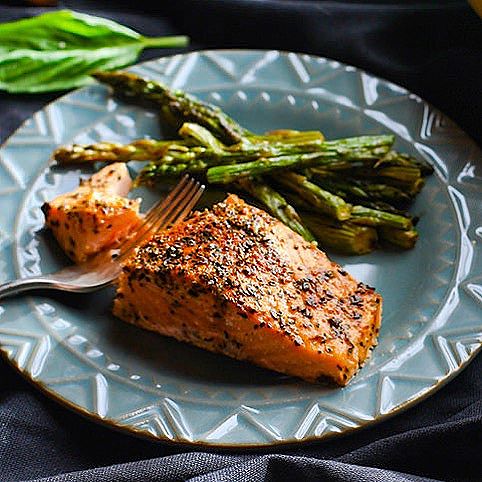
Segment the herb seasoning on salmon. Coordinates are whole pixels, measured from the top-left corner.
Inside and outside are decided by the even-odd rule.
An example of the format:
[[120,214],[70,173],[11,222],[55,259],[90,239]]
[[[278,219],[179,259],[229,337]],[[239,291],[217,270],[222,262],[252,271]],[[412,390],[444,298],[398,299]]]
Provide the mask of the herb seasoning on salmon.
[[210,210],[193,213],[190,218],[170,229],[155,236],[140,248],[124,265],[114,303],[114,314],[123,320],[211,351],[220,353],[312,382],[329,380],[344,386],[365,361],[376,342],[381,318],[382,298],[373,288],[356,280],[313,245],[265,212],[246,203],[234,195],[230,195]]
[[59,244],[68,256],[74,261],[78,263],[84,262],[91,256],[105,249],[114,247],[137,227],[140,220],[139,215],[140,199],[130,200],[125,197],[131,188],[132,182],[125,163],[116,163],[103,168],[89,179],[81,182],[80,186],[72,192],[59,196],[53,200],[43,204],[42,209],[45,216],[45,223],[52,231]]

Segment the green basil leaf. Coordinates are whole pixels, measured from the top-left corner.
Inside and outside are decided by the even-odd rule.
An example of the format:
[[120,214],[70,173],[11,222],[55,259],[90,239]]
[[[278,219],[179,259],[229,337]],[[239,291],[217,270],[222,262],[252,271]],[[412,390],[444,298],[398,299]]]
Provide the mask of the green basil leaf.
[[120,68],[133,63],[136,59],[142,47],[134,45],[128,49],[124,47],[101,48],[94,51],[78,50],[72,50],[60,52],[43,52],[24,50],[19,50],[8,54],[0,55],[0,88],[12,93],[31,93],[60,90],[85,85],[94,81],[89,75],[92,71],[102,69],[107,70]]
[[30,93],[63,90],[84,85],[92,81],[89,74],[95,70],[109,70],[123,67],[133,63],[144,48],[153,47],[178,47],[187,45],[187,37],[159,37],[153,38],[145,37],[134,31],[110,20],[67,10],[61,10],[18,21],[0,24],[0,89],[15,93],[26,92]]

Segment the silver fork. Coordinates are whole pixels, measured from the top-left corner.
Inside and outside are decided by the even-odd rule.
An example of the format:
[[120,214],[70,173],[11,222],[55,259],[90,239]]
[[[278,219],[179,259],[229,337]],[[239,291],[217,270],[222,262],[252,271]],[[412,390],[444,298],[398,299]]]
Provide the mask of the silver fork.
[[123,242],[115,251],[99,255],[91,260],[79,265],[71,266],[51,274],[20,279],[0,285],[0,298],[35,289],[52,289],[73,292],[88,292],[97,290],[112,284],[121,272],[122,263],[133,251],[139,245],[151,235],[171,225],[175,225],[186,217],[200,198],[204,190],[204,186],[186,175],[165,199],[156,203],[145,215],[144,221],[134,235]]

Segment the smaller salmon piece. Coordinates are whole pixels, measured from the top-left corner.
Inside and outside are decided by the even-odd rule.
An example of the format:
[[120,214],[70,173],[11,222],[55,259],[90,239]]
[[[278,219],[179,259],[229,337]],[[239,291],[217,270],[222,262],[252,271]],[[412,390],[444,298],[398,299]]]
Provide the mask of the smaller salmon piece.
[[135,229],[140,221],[139,211],[141,199],[131,200],[125,197],[131,188],[132,182],[125,163],[114,163],[102,169],[87,180],[81,182],[79,187],[73,191],[59,196],[49,202],[44,203],[41,209],[45,216],[45,223],[52,231],[59,244],[68,256],[76,263],[82,263],[95,254],[106,249],[115,247]]

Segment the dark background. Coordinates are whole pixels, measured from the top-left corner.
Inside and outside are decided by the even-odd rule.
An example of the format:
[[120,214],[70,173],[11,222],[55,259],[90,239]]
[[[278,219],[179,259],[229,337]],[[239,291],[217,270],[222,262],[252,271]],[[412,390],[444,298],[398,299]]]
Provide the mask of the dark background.
[[[202,451],[185,447],[151,443],[114,432],[87,421],[52,402],[27,383],[0,359],[0,481],[29,480],[52,476],[46,480],[78,481],[172,481],[177,480],[218,481],[414,481],[418,480],[481,481],[482,427],[482,358],[480,354],[464,372],[440,391],[410,410],[377,426],[337,439],[289,448],[276,448],[259,451]],[[191,37],[190,50],[205,48],[271,48],[323,55],[357,66],[401,85],[432,103],[450,117],[481,145],[482,141],[482,22],[465,1],[395,1],[185,0],[158,1],[158,7],[148,7],[148,2],[100,1],[62,1],[59,6],[111,18],[148,35],[186,34]],[[22,121],[59,94],[11,96],[0,92],[0,141],[5,140]],[[0,2],[0,22],[37,14],[48,9],[27,7],[19,2]],[[180,52],[172,50],[151,50],[141,55],[141,60]]]

